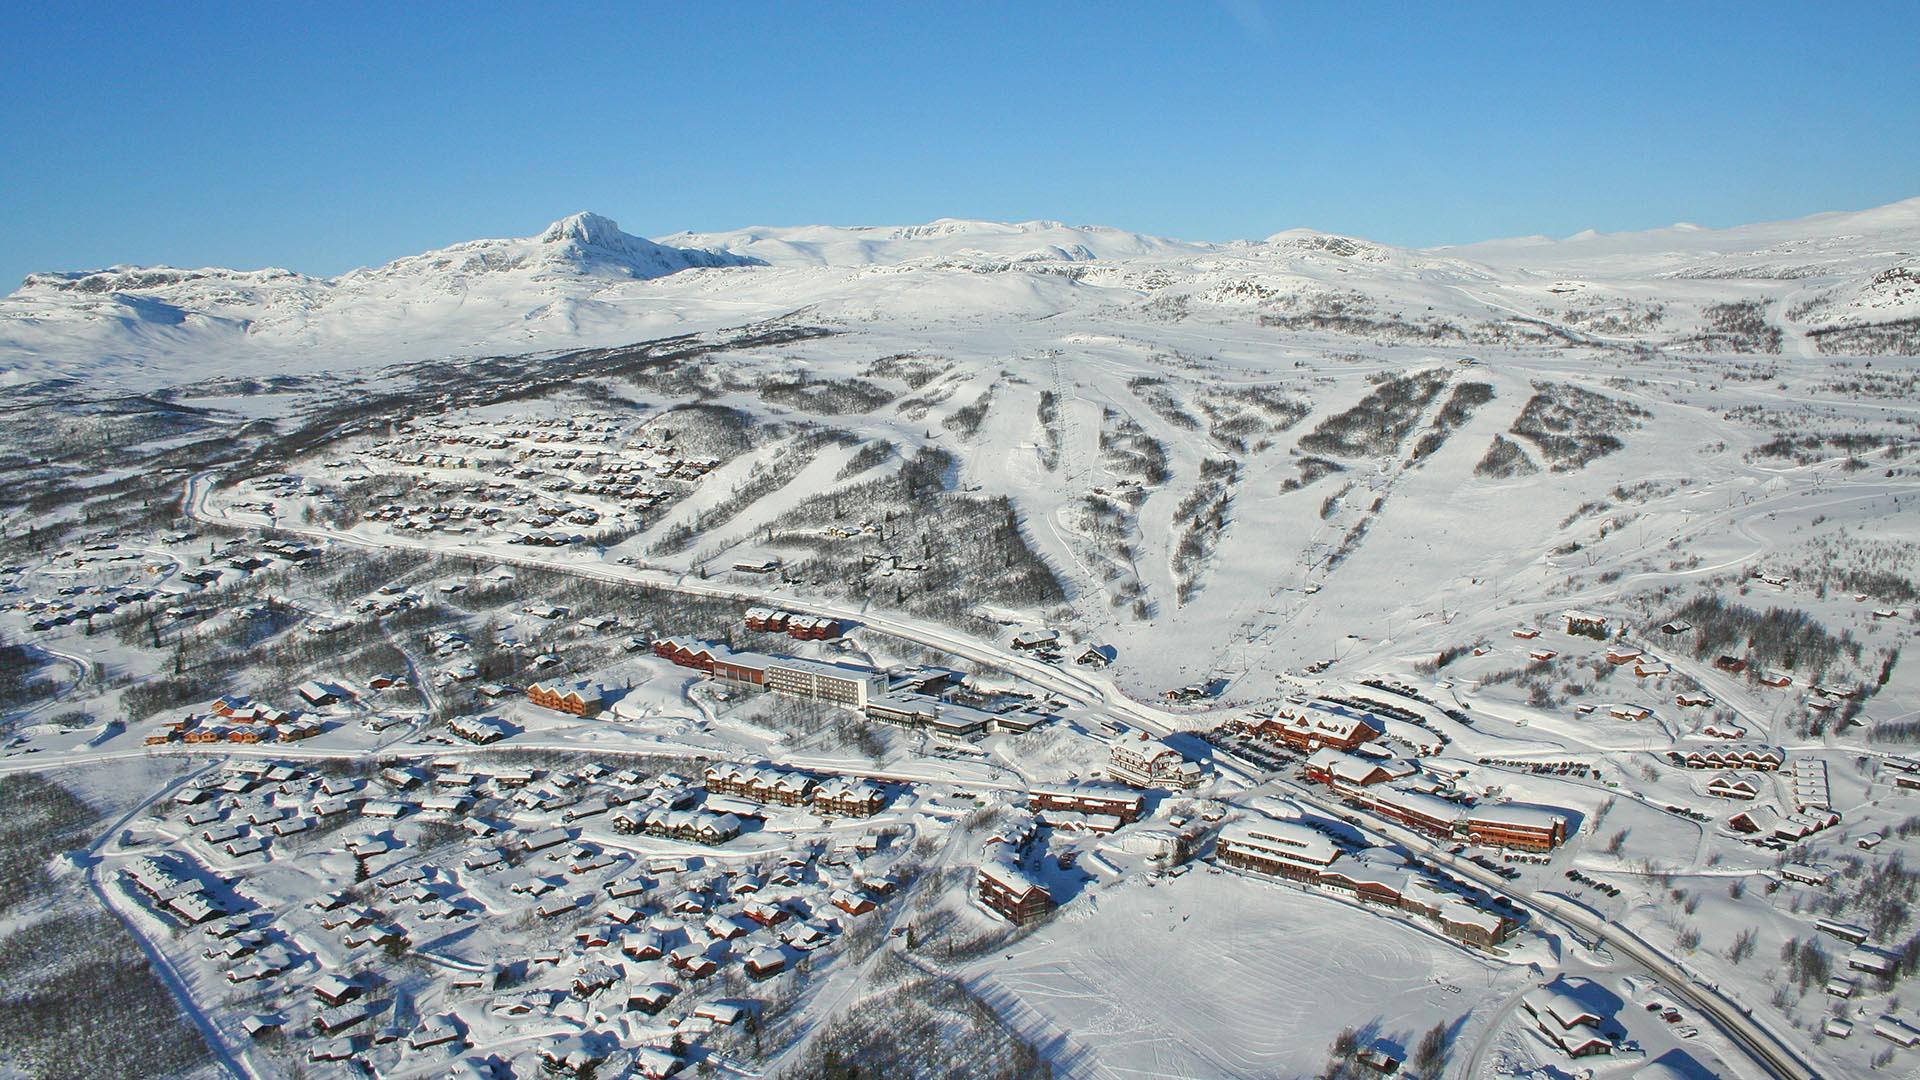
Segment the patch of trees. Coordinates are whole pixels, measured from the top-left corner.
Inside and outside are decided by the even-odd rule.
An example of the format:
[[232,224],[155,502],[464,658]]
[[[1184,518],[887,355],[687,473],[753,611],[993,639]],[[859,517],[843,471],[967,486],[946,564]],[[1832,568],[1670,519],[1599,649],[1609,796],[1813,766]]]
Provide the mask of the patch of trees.
[[879,358],[870,364],[864,374],[871,378],[895,378],[905,383],[910,389],[919,390],[952,368],[951,362],[905,353]]
[[1345,471],[1344,467],[1336,462],[1321,457],[1309,455],[1301,457],[1297,462],[1299,476],[1288,478],[1280,487],[1283,493],[1298,490],[1314,483],[1328,476]]
[[1409,461],[1419,462],[1438,450],[1453,431],[1468,422],[1475,410],[1493,399],[1494,393],[1491,384],[1475,382],[1456,386],[1428,429],[1416,443]]
[[1269,435],[1289,428],[1310,413],[1311,405],[1279,386],[1240,386],[1207,390],[1198,399],[1196,404],[1209,421],[1209,435],[1220,444],[1240,453],[1247,453],[1250,440],[1263,440]]
[[1534,393],[1509,431],[1534,443],[1551,470],[1558,472],[1573,471],[1598,458],[1622,449],[1624,444],[1616,434],[1635,429],[1650,414],[1642,407],[1568,384],[1536,383]]
[[[1027,607],[1059,603],[1066,596],[1051,568],[1027,545],[1018,514],[1008,498],[968,495],[954,490],[956,460],[944,451],[928,447],[903,463],[894,474],[840,488],[798,507],[784,519],[788,532],[769,531],[764,539],[771,544],[812,549],[814,556],[788,562],[787,579],[840,590],[842,595],[931,616],[957,626],[974,626],[973,608],[981,603]],[[878,525],[877,533],[834,539],[807,527],[864,520]],[[921,568],[878,577],[869,556],[878,556],[889,569],[894,556]]]
[[1129,380],[1128,387],[1151,410],[1169,424],[1187,430],[1198,430],[1200,425],[1198,420],[1183,408],[1181,404],[1167,389],[1165,379],[1153,376],[1137,376]]
[[1446,386],[1448,375],[1442,368],[1386,378],[1356,405],[1323,421],[1311,432],[1300,440],[1300,449],[1349,458],[1394,453],[1419,420],[1421,414]]
[[725,461],[753,448],[752,421],[740,410],[730,407],[701,403],[680,405],[643,424],[639,430],[646,438],[672,443],[683,455]]
[[1050,1080],[1053,1072],[1038,1050],[1000,1021],[991,1008],[955,977],[925,974],[867,999],[826,1026],[778,1076],[785,1080]]
[[1040,456],[1045,467],[1049,470],[1057,469],[1063,437],[1062,422],[1056,394],[1051,390],[1042,390],[1039,396],[1036,416],[1042,432]]
[[82,845],[85,829],[98,818],[94,810],[64,787],[36,773],[15,773],[0,778],[0,915],[10,911],[31,898],[44,895],[49,886],[46,864],[59,851]]
[[1149,436],[1132,417],[1108,409],[1103,412],[1100,442],[1105,467],[1111,472],[1136,478],[1147,487],[1157,487],[1169,480],[1170,474],[1165,448],[1159,441]]
[[757,463],[746,480],[723,500],[697,514],[694,520],[664,534],[649,549],[653,555],[673,554],[683,550],[703,534],[730,522],[767,496],[788,486],[812,463],[821,448],[831,444],[851,442],[854,437],[845,432],[816,430],[803,433],[784,451],[769,462]]
[[968,437],[976,435],[982,426],[992,403],[993,389],[990,387],[976,398],[972,404],[958,408],[943,421],[943,426],[961,436]]
[[763,400],[819,415],[837,415],[870,412],[893,401],[896,395],[882,387],[862,379],[849,379],[814,381],[802,374],[798,377],[762,382],[758,392]]
[[895,456],[895,446],[888,440],[880,439],[867,442],[861,446],[836,475],[836,481],[844,481],[886,463]]
[[1765,303],[1756,300],[1709,304],[1701,312],[1709,329],[1686,340],[1683,344],[1706,351],[1746,354],[1779,354],[1784,336],[1780,329],[1770,324],[1765,317]]
[[1700,593],[1682,605],[1672,618],[1692,623],[1692,653],[1698,658],[1744,652],[1753,664],[1811,672],[1815,678],[1844,659],[1859,660],[1861,644],[1844,630],[1837,636],[1805,611],[1774,606],[1763,611],[1728,601],[1714,593]]
[[1172,565],[1176,584],[1176,601],[1183,606],[1198,592],[1202,565],[1211,556],[1229,520],[1228,511],[1239,474],[1239,464],[1227,459],[1207,459],[1202,462],[1198,482],[1174,510],[1173,523],[1177,536]]
[[1884,355],[1907,356],[1920,354],[1920,317],[1892,321],[1824,327],[1808,330],[1807,335],[1823,355]]
[[1281,315],[1263,314],[1258,321],[1262,326],[1298,332],[1310,331],[1363,337],[1386,344],[1434,344],[1442,342],[1467,342],[1468,334],[1455,324],[1430,317],[1414,322],[1397,313],[1388,313],[1376,317],[1361,310],[1350,310],[1336,305],[1302,313]]
[[149,970],[147,960],[122,926],[103,912],[58,914],[0,938],[0,1058],[31,1078],[180,1076],[205,1065],[212,1056],[197,1031],[181,1014],[174,1000]]
[[41,666],[31,649],[23,645],[0,640],[0,711],[20,709],[51,695],[54,689],[52,682],[36,677]]

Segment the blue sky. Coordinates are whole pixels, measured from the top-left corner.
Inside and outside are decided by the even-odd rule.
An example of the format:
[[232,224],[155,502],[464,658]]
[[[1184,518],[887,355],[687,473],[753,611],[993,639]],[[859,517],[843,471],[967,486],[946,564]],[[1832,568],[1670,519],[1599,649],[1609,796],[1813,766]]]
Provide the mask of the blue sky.
[[472,237],[527,234],[574,209],[597,209],[641,235],[762,224],[918,222],[944,216],[1099,223],[1198,240],[1256,237],[1299,225],[1417,246],[1522,234],[1646,228],[1686,220],[1716,226],[1870,206],[1920,194],[1920,5],[1336,4],[777,4],[63,5],[10,2],[0,62],[0,289],[30,270],[138,263],[285,267],[328,274]]

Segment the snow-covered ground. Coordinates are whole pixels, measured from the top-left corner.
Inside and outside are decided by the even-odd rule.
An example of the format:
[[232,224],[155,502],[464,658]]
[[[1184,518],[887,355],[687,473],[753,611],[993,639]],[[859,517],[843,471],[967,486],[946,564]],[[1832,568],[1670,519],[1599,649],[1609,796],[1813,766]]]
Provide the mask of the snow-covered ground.
[[[1919,797],[1900,783],[1920,722],[1911,648],[1920,593],[1918,201],[1797,222],[1410,251],[1303,231],[1215,246],[1049,222],[753,229],[642,240],[580,214],[533,238],[474,242],[322,281],[286,272],[131,270],[36,276],[0,303],[0,361],[22,420],[9,432],[0,630],[40,688],[9,707],[0,773],[77,768],[145,791],[267,760],[300,772],[269,803],[309,816],[324,776],[351,773],[377,803],[423,801],[358,762],[460,776],[463,761],[522,760],[607,798],[653,790],[655,774],[712,761],[759,761],[896,786],[888,812],[860,825],[780,811],[703,857],[738,879],[801,853],[790,902],[828,938],[807,970],[718,994],[652,966],[624,983],[674,982],[677,1019],[714,996],[763,998],[784,1046],[696,1040],[690,1056],[734,1072],[774,1071],[915,971],[951,979],[1067,1076],[1308,1075],[1344,1028],[1405,1059],[1436,1024],[1447,1031],[1448,1075],[1627,1075],[1657,1059],[1681,1075],[1846,1073],[1912,1055],[1871,1030],[1883,1014],[1920,1025],[1901,996],[1920,946],[1909,910]],[[536,1039],[562,1033],[670,1047],[667,1029],[581,1003],[522,1012],[451,978],[495,955],[563,951],[522,988],[561,983],[617,948],[576,942],[586,914],[547,924],[516,868],[468,870],[465,855],[554,827],[632,867],[687,845],[564,820],[570,793],[532,807],[480,782],[473,814],[503,832],[472,837],[417,813],[328,831],[323,842],[276,835],[245,798],[189,829],[184,804],[101,840],[89,881],[172,969],[193,1010],[242,1068],[268,1076],[308,1049],[251,1053],[239,1020],[272,1009],[310,1019],[306,981],[384,964],[310,927],[314,898],[357,883],[347,840],[393,840],[370,873],[423,871],[472,929],[406,926],[428,959],[388,973],[407,1004],[382,1024],[454,1014],[477,1050],[524,1069]],[[1315,696],[1376,713],[1380,753],[1416,760],[1416,781],[1464,805],[1550,808],[1570,826],[1567,844],[1541,857],[1416,835],[1342,801],[1248,729]],[[1491,950],[1456,943],[1423,918],[1220,868],[1211,845],[1221,823],[1297,817],[1520,915],[1516,934]],[[969,900],[972,866],[1021,819],[1030,786],[1107,776],[1110,737],[1152,733],[1206,767],[1198,792],[1151,798],[1146,819],[1105,840],[1058,823],[1009,846],[1064,902],[1047,921],[1015,933]],[[669,635],[893,673],[934,665],[965,677],[944,704],[1047,719],[957,739],[719,686],[651,649]],[[200,931],[176,932],[112,876],[142,853],[184,856],[244,896],[298,971],[235,997]],[[836,843],[886,829],[892,846],[860,859],[917,875],[873,914],[815,912],[847,876],[823,861]],[[1541,1038],[1523,999],[1550,986],[1604,1008],[1615,1056],[1574,1060]],[[316,725],[309,738],[186,742],[218,694],[240,694]],[[528,703],[527,683],[585,679],[605,688],[607,711],[583,720]],[[745,629],[751,605],[837,619],[827,643]],[[1689,754],[1752,744],[1779,753],[1780,771],[1688,769]],[[1817,928],[1822,917],[1859,927],[1895,974],[1848,976],[1851,944]],[[1199,859],[1182,875],[1138,853],[1182,829]],[[365,1045],[354,1054],[412,1076],[448,1063]],[[478,750],[446,725],[483,715],[505,739]],[[855,934],[856,919],[879,919],[900,938]]]

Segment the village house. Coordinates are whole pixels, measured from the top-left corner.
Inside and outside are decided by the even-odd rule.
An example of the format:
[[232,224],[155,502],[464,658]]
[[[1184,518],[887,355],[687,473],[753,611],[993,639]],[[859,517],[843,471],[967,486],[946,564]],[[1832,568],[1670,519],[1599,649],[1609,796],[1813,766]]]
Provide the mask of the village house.
[[812,793],[812,806],[816,813],[826,816],[870,817],[879,812],[885,801],[885,792],[878,784],[862,779],[837,778],[821,783]]
[[1304,706],[1284,708],[1252,728],[1255,734],[1300,753],[1308,754],[1326,747],[1349,751],[1381,737],[1386,727],[1385,722],[1370,713],[1359,711],[1335,703],[1313,702]]
[[1571,610],[1563,613],[1567,634],[1605,637],[1607,632],[1608,618],[1602,615],[1578,610]]
[[1716,745],[1689,748],[1669,754],[1680,764],[1691,769],[1749,769],[1772,771],[1782,768],[1785,762],[1784,750],[1765,744],[1730,741]]
[[1418,770],[1411,761],[1363,757],[1331,748],[1314,751],[1306,763],[1304,771],[1308,780],[1324,784],[1343,794],[1349,790],[1413,776]]
[[1122,783],[1141,788],[1155,787],[1176,790],[1190,790],[1200,785],[1205,773],[1199,764],[1189,761],[1175,748],[1140,731],[1136,736],[1116,738],[1109,745],[1108,777]]
[[497,717],[485,716],[462,715],[450,719],[447,723],[450,732],[468,742],[478,745],[487,745],[510,736],[516,729]]
[[705,785],[710,793],[735,796],[757,802],[791,807],[801,805],[810,799],[818,782],[812,777],[796,771],[735,763],[717,763],[706,768],[704,775]]
[[1292,822],[1262,820],[1230,824],[1221,832],[1215,853],[1222,863],[1245,870],[1303,881],[1316,881],[1341,855],[1340,849],[1322,833]]
[[596,714],[601,708],[603,697],[600,687],[589,682],[579,681],[569,683],[548,681],[531,683],[526,690],[529,701],[545,708],[584,718]]
[[976,895],[987,908],[1016,925],[1023,925],[1043,917],[1054,908],[1055,902],[1047,889],[1011,864],[998,860],[987,860],[976,869]]
[[1056,812],[1109,816],[1124,825],[1138,821],[1145,809],[1144,797],[1128,789],[1114,786],[1086,784],[1033,785],[1028,794],[1028,807],[1037,813]]
[[1761,790],[1761,781],[1758,775],[1738,772],[1720,772],[1709,779],[1706,788],[1707,794],[1715,797],[1748,800],[1756,798]]
[[1587,1005],[1573,991],[1586,987],[1586,980],[1567,980],[1563,978],[1552,985],[1535,989],[1522,997],[1521,1003],[1541,1034],[1570,1058],[1614,1053],[1616,1043],[1600,1031],[1608,1019]]

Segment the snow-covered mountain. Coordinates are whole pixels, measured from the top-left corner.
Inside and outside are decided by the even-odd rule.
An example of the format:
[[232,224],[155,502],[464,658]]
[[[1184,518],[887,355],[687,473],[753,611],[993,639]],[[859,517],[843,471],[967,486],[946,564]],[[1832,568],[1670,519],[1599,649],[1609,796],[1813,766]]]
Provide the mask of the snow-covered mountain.
[[767,227],[642,239],[595,213],[572,214],[532,237],[470,241],[326,279],[288,271],[119,266],[90,272],[34,274],[0,304],[0,381],[15,384],[60,377],[153,385],[211,370],[257,374],[355,368],[432,357],[608,345],[798,313],[827,322],[1029,320],[1077,309],[1132,312],[1146,318],[1260,320],[1279,329],[1468,342],[1509,332],[1485,329],[1519,320],[1545,324],[1549,333],[1628,335],[1661,345],[1710,332],[1728,305],[1754,305],[1784,338],[1920,316],[1920,198],[1865,211],[1719,230],[1681,226],[1641,233],[1507,240],[1419,251],[1307,230],[1282,231],[1260,241],[1184,242],[1104,227],[950,220],[900,227]]

